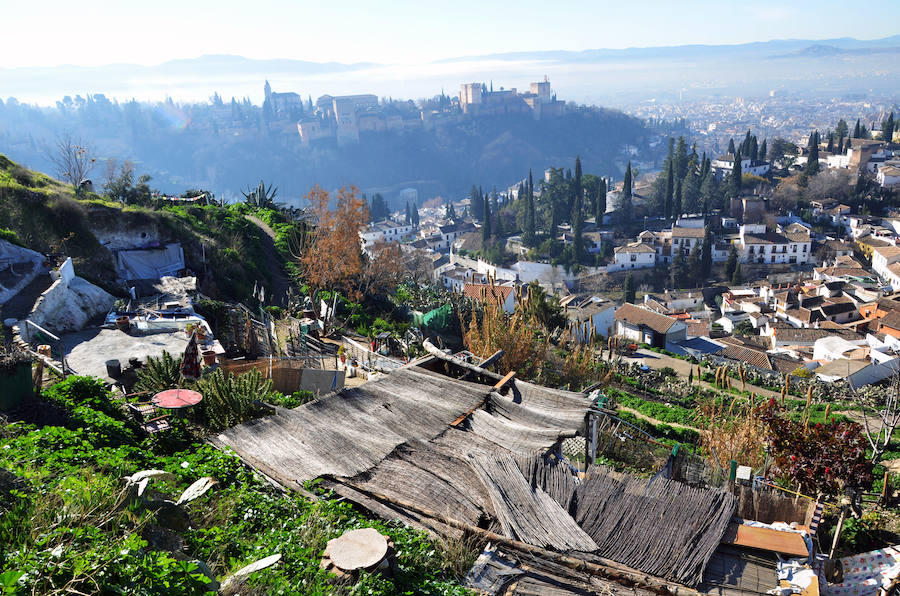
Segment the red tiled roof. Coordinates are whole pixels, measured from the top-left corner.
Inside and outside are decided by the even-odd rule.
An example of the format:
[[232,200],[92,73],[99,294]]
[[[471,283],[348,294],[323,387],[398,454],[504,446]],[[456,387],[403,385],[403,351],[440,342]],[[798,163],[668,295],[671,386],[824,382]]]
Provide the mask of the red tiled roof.
[[477,300],[486,300],[489,298],[498,299],[505,302],[510,293],[515,289],[511,286],[503,286],[484,284],[465,283],[463,289],[463,293],[466,297]]

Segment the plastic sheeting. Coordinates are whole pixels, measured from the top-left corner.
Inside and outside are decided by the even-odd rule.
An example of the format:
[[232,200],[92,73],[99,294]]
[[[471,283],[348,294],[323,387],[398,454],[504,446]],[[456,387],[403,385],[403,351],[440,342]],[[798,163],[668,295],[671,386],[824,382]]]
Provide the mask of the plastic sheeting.
[[116,264],[119,275],[126,280],[153,279],[158,279],[164,276],[174,276],[181,270],[185,268],[184,253],[180,243],[172,243],[156,248],[125,250],[119,251],[116,255]]

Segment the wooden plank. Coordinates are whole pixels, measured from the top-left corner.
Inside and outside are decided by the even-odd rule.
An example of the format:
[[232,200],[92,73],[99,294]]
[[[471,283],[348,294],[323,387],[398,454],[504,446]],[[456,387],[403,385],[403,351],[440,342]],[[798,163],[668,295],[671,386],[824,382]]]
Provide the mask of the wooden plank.
[[515,376],[516,372],[514,370],[509,372],[493,386],[493,390],[499,390],[504,386]]
[[745,547],[766,550],[796,556],[809,556],[805,541],[800,533],[779,531],[770,528],[756,527],[740,524],[730,524],[729,529],[723,538],[723,542]]

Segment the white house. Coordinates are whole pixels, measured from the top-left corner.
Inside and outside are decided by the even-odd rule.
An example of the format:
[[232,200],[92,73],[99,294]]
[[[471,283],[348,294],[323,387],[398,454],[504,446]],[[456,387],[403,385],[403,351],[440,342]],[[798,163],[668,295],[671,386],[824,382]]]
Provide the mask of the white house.
[[889,283],[894,291],[900,290],[900,247],[894,246],[886,246],[873,248],[872,259],[872,270],[883,279]]
[[370,224],[360,231],[360,235],[362,243],[364,249],[374,244],[382,242],[398,242],[412,235],[414,228],[412,225],[403,224],[390,220],[385,220]]
[[878,170],[876,177],[878,184],[882,187],[893,187],[900,186],[900,167],[894,166],[886,166]]
[[687,327],[685,323],[642,307],[626,303],[615,311],[615,334],[632,341],[649,344],[654,347],[664,348],[668,342],[675,343],[686,339]]
[[740,231],[741,256],[743,262],[763,264],[804,264],[811,261],[811,239],[808,233],[798,232],[781,234],[768,230],[764,224],[746,224],[741,226]]
[[610,273],[630,269],[636,269],[653,267],[656,262],[656,250],[647,244],[638,241],[614,248],[614,262],[607,266],[607,271]]
[[[735,156],[729,153],[711,161],[711,170],[718,180],[720,180],[731,173],[734,167],[735,161]],[[748,157],[741,157],[741,174],[751,174],[759,176],[763,176],[770,171],[771,167],[769,162],[757,160],[752,160]]]

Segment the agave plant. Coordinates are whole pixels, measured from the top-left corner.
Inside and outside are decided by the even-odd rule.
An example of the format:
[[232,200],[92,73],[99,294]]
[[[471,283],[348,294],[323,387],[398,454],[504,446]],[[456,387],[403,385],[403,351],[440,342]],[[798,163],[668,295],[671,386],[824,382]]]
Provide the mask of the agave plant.
[[245,198],[245,201],[251,206],[259,208],[270,208],[274,206],[274,201],[279,189],[276,186],[273,191],[272,185],[266,186],[262,179],[256,189],[253,189],[248,186],[247,192],[241,191]]
[[177,387],[180,377],[181,357],[174,357],[164,350],[160,358],[148,357],[146,363],[138,373],[138,380],[135,386],[136,391],[158,392]]

